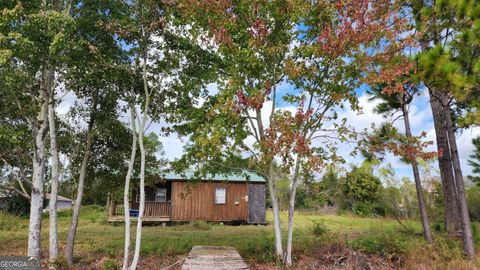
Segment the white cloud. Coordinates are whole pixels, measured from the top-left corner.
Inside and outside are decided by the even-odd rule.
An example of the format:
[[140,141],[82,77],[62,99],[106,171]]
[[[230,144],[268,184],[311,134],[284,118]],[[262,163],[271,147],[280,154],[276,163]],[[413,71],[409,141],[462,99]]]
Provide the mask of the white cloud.
[[[363,110],[361,115],[349,108],[339,111],[339,118],[346,118],[349,125],[353,127],[358,131],[371,128],[371,123],[379,125],[386,120],[383,116],[373,112],[374,108],[380,101],[370,101],[368,96],[364,92],[359,98],[359,103]],[[415,98],[413,103],[410,107],[410,118],[413,133],[417,135],[424,131],[427,133],[426,139],[435,142],[435,134],[429,100],[428,93],[424,93]],[[183,153],[183,147],[186,142],[186,138],[180,138],[175,134],[167,136],[161,132],[161,128],[169,125],[163,123],[152,123],[147,131],[156,133],[159,137],[164,147],[165,157],[171,160],[181,157]],[[472,143],[472,139],[480,135],[480,127],[468,129],[457,135],[457,141],[463,172],[465,176],[470,175],[472,170],[468,163],[468,158],[473,153],[474,147]],[[349,156],[355,146],[353,143],[343,143],[338,145],[338,154],[342,156],[348,163],[359,164],[363,158],[358,155],[355,157]],[[409,165],[401,162],[398,158],[390,154],[386,158],[385,162],[391,162],[399,177],[405,176],[412,178],[411,170]],[[57,106],[57,113],[60,115],[65,115],[73,105],[75,101],[81,102],[72,91],[63,96],[62,102]],[[268,100],[262,110],[262,117],[266,129],[269,125],[269,114],[271,110],[272,102]],[[297,109],[293,106],[278,106],[283,104],[277,101],[277,105],[279,110],[288,110],[294,113]],[[214,94],[218,92],[217,85],[211,83],[207,88],[210,94]],[[129,112],[125,115],[121,115],[120,119],[129,126]],[[287,84],[282,84],[279,90],[283,92],[287,92],[291,86]],[[400,131],[404,131],[403,123],[399,119],[395,125]],[[252,146],[255,138],[251,137],[246,140],[247,145]],[[436,145],[431,145],[428,150],[432,151],[436,151]],[[435,161],[432,166],[438,166]],[[64,94],[60,93],[57,95],[61,96]],[[252,116],[254,112],[250,112]]]
[[[436,142],[432,116],[429,101],[428,92],[416,97],[410,107],[410,118],[413,135],[418,135],[422,132],[426,131],[426,140],[433,141],[433,145],[429,146],[427,150],[432,151],[436,151]],[[363,109],[363,113],[359,115],[348,108],[345,112],[339,113],[339,117],[344,117],[348,119],[347,123],[352,126],[357,130],[362,130],[370,127],[372,122],[378,125],[387,119],[373,112],[374,107],[378,104],[378,101],[369,101],[368,96],[364,93],[359,98],[360,105]],[[457,135],[457,144],[464,176],[471,174],[472,169],[468,164],[468,158],[473,153],[474,147],[472,143],[472,139],[480,135],[480,128],[477,127],[468,129]],[[385,162],[390,162],[400,178],[404,176],[413,178],[410,166],[402,162],[398,158],[388,153]],[[363,158],[359,156],[351,157],[348,155],[353,149],[353,145],[345,143],[339,146],[339,153],[345,158],[347,162],[357,164],[361,162]],[[400,118],[395,125],[402,133],[404,130],[403,123]],[[431,166],[438,166],[438,162],[434,162]]]

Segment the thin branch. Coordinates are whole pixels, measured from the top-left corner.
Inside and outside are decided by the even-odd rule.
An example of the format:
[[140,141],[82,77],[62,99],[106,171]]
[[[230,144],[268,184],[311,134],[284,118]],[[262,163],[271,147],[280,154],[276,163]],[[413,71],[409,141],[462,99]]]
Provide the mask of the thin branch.
[[[257,119],[252,117],[253,118],[248,117],[247,119],[249,120],[251,127],[252,131],[253,129],[253,134],[258,144],[259,142],[260,144],[260,138],[258,134],[257,129],[255,127],[252,119]],[[244,109],[244,111],[248,116],[248,110],[246,109]]]
[[12,186],[2,185],[0,187],[1,190],[3,188],[4,189],[13,191],[22,196],[30,201],[31,199],[31,198],[28,194],[23,192],[24,191],[19,190],[16,188]]

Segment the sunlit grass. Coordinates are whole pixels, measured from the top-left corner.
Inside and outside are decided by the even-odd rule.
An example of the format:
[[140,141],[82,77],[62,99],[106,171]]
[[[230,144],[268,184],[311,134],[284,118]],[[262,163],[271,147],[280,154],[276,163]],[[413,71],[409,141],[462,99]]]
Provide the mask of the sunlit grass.
[[[258,247],[265,249],[273,249],[273,240],[272,212],[267,212],[267,225],[249,225],[231,226],[215,224],[209,224],[207,229],[202,223],[201,226],[181,225],[163,227],[159,226],[147,226],[143,227],[142,248],[142,254],[181,254],[186,253],[195,245],[228,245],[236,248],[247,257],[258,251]],[[299,250],[307,249],[311,245],[318,244],[319,240],[312,235],[311,228],[315,222],[322,222],[330,235],[334,234],[341,236],[354,238],[364,234],[397,231],[401,229],[400,225],[394,219],[380,218],[364,218],[353,216],[320,215],[300,212],[295,214],[295,248]],[[122,253],[124,229],[123,224],[112,224],[106,222],[106,216],[104,208],[96,206],[87,206],[82,209],[78,229],[76,244],[77,249],[88,253],[93,252],[112,256]],[[10,254],[14,252],[24,252],[27,237],[28,225],[28,218],[18,218],[3,214],[0,223],[0,243],[12,243],[7,247],[0,247],[0,254]],[[71,211],[64,211],[59,214],[59,235],[62,247],[64,245],[68,229]],[[48,229],[43,229],[42,234],[42,242],[44,250],[48,244]],[[287,224],[287,213],[281,213],[282,229],[286,234]],[[419,222],[405,221],[408,226],[420,232]],[[48,216],[44,216],[44,228],[48,228]],[[132,226],[132,239],[135,235],[135,226]],[[421,237],[415,236],[411,238],[422,240]]]
[[[294,254],[305,254],[309,256],[318,256],[315,252],[319,247],[340,243],[344,246],[370,254],[374,254],[388,259],[402,254],[409,258],[418,249],[423,250],[425,256],[436,254],[430,257],[450,257],[439,264],[443,266],[451,259],[462,261],[461,250],[461,242],[440,234],[435,235],[437,242],[434,248],[428,247],[422,238],[420,222],[412,220],[401,220],[407,230],[394,219],[379,217],[361,217],[350,215],[323,215],[316,213],[299,211],[295,213]],[[232,226],[201,222],[163,227],[159,226],[143,226],[141,254],[158,257],[184,255],[195,245],[218,245],[235,247],[246,261],[260,263],[275,261],[273,241],[273,213],[267,212],[267,225],[248,225]],[[97,206],[85,206],[81,212],[76,241],[76,260],[88,265],[103,257],[121,259],[123,252],[124,227],[122,222],[114,224],[106,222],[107,216],[104,208]],[[24,255],[26,251],[28,231],[28,218],[22,218],[0,213],[0,243],[8,243],[0,246],[0,255]],[[64,247],[70,223],[71,211],[61,211],[58,216],[60,247]],[[44,214],[42,241],[43,254],[48,254],[48,215]],[[281,216],[283,233],[285,238],[287,226],[287,213],[282,211]],[[314,226],[321,226],[322,234],[315,233]],[[132,242],[135,236],[135,222],[132,226]],[[431,254],[424,251],[432,249]]]

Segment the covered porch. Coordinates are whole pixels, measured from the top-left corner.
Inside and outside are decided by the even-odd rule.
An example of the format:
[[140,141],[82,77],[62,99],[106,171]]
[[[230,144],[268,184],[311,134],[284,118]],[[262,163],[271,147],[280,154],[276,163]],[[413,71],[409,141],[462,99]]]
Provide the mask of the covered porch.
[[[166,222],[171,220],[171,202],[145,202],[145,208],[143,221],[150,222]],[[124,217],[125,211],[123,203],[119,203],[114,200],[109,207],[108,221],[114,222],[115,221],[124,221]],[[130,209],[130,218],[134,219],[138,218],[138,209]]]
[[[143,221],[148,222],[167,222],[171,220],[172,209],[171,208],[171,192],[172,186],[170,181],[165,183],[159,183],[152,187],[145,187],[145,206],[143,218]],[[124,221],[125,210],[123,202],[114,200],[108,203],[108,221],[114,222],[117,221]],[[139,207],[140,195],[138,190],[134,189],[131,196],[129,216],[134,220],[138,218],[139,212]]]

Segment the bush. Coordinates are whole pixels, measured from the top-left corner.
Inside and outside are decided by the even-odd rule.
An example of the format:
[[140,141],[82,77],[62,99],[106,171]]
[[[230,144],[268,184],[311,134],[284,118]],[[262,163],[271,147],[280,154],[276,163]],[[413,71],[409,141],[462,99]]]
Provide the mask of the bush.
[[321,222],[314,222],[311,228],[310,229],[313,235],[317,237],[323,236],[328,230],[323,221],[319,221]]
[[438,222],[436,222],[433,224],[433,228],[435,232],[439,233],[444,231],[442,223]]
[[274,247],[274,241],[273,237],[264,237],[255,242],[249,242],[246,247],[239,250],[243,258],[248,261],[254,261],[260,263],[267,263],[276,262],[276,257]]
[[398,260],[407,252],[407,248],[405,242],[400,238],[388,233],[383,234],[379,235],[366,236],[358,238],[351,243],[353,249],[358,250],[364,252],[368,254],[374,254],[379,255],[385,259],[393,261]]
[[472,235],[475,245],[477,245],[477,247],[480,243],[480,234],[479,229],[477,224],[473,223],[471,225]]
[[4,198],[4,203],[3,210],[6,212],[16,216],[28,216],[29,214],[30,208],[30,204],[29,200],[24,197],[20,195],[15,193],[8,197]]
[[469,213],[472,220],[479,221],[480,221],[480,187],[476,186],[467,190],[467,196]]
[[192,229],[197,230],[210,230],[211,228],[211,227],[207,222],[203,221],[195,221],[191,223],[191,225]]
[[433,247],[434,251],[438,254],[441,259],[445,261],[448,261],[463,257],[463,253],[461,245],[461,242],[456,239],[451,239],[453,238],[449,235],[445,233],[446,234],[440,234],[436,235],[435,240],[435,244]]
[[352,205],[352,212],[357,215],[364,217],[368,216],[377,215],[384,216],[385,214],[385,209],[380,206],[376,203],[366,202],[357,202]]

